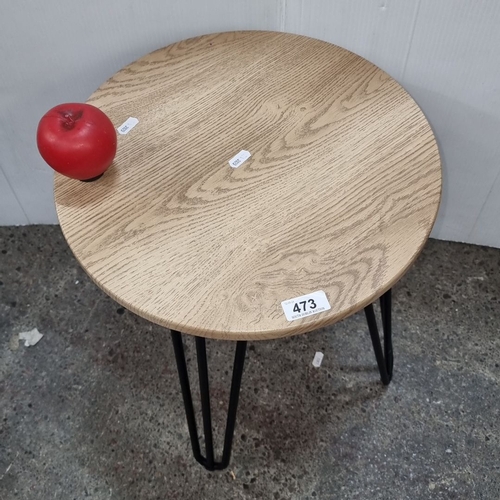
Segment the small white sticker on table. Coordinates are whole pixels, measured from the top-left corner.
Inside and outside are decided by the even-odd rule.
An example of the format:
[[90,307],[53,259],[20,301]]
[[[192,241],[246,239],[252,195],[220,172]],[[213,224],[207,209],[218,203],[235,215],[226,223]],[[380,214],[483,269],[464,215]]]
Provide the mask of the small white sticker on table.
[[121,126],[117,128],[118,132],[122,135],[126,135],[129,132],[139,123],[138,119],[133,117],[129,117]]
[[229,163],[232,168],[236,168],[240,166],[249,158],[251,157],[251,153],[249,151],[243,150],[239,152],[239,153],[229,160]]
[[325,292],[320,290],[306,295],[283,301],[281,303],[283,310],[288,321],[292,321],[304,318],[331,309],[331,307],[326,296]]

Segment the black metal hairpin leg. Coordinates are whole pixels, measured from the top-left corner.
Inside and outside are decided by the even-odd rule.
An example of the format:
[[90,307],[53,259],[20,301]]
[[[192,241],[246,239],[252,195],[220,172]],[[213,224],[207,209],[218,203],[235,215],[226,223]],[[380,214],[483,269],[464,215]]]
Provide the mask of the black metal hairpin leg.
[[380,304],[384,337],[383,341],[385,346],[382,349],[377,322],[375,316],[373,305],[371,304],[365,308],[365,312],[372,342],[381,378],[384,385],[388,385],[392,379],[393,369],[392,327],[391,311],[392,303],[392,293],[390,288],[387,292],[380,297]]
[[194,458],[209,471],[225,469],[229,464],[235,425],[240,390],[247,342],[238,340],[235,354],[225,434],[222,457],[220,461],[215,461],[214,454],[211,413],[206,345],[205,338],[196,337],[196,344],[203,425],[205,440],[205,457],[201,453],[193,404],[181,332],[171,330],[171,332],[185,410]]

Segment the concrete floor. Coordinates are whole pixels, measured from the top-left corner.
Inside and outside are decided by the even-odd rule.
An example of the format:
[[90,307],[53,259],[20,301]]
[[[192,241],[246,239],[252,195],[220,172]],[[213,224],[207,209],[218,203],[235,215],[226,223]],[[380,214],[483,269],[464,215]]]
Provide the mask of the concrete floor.
[[[147,322],[118,306],[91,283],[72,256],[58,227],[0,228],[0,499],[96,499],[332,499],[500,499],[500,250],[430,240],[414,269],[395,287],[394,322],[395,376],[388,389],[381,387],[363,314],[358,314],[334,327],[289,339],[250,344],[247,356],[232,461],[228,470],[209,474],[192,458],[169,332]],[[208,344],[215,421],[221,422],[225,414],[233,345],[211,340]],[[37,327],[44,337],[35,347],[16,346],[17,333]],[[311,360],[318,349],[326,354],[321,369],[312,368]],[[188,357],[193,357],[193,339],[187,339]]]

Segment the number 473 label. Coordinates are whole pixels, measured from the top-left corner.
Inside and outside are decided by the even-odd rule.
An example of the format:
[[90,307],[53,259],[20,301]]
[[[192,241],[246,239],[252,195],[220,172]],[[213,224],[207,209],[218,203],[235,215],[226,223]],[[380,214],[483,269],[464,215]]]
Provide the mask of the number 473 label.
[[283,301],[281,303],[283,310],[288,321],[292,321],[332,309],[324,292],[325,291],[317,291],[312,293],[291,299]]

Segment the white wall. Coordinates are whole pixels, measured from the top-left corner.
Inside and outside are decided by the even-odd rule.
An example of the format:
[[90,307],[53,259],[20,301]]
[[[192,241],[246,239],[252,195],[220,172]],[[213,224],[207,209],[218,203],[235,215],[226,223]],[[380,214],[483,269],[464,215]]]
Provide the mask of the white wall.
[[442,153],[445,183],[442,207],[433,235],[438,238],[472,242],[500,247],[500,29],[500,3],[496,0],[264,0],[150,0],[143,2],[132,0],[46,0],[42,2],[23,0],[3,0],[0,14],[0,224],[56,223],[52,197],[52,173],[37,154],[34,137],[38,120],[45,111],[57,103],[68,101],[84,101],[99,84],[125,64],[152,50],[177,40],[204,33],[237,29],[281,30],[304,34],[332,42],[354,51],[377,64],[404,85],[421,106],[435,130]]

